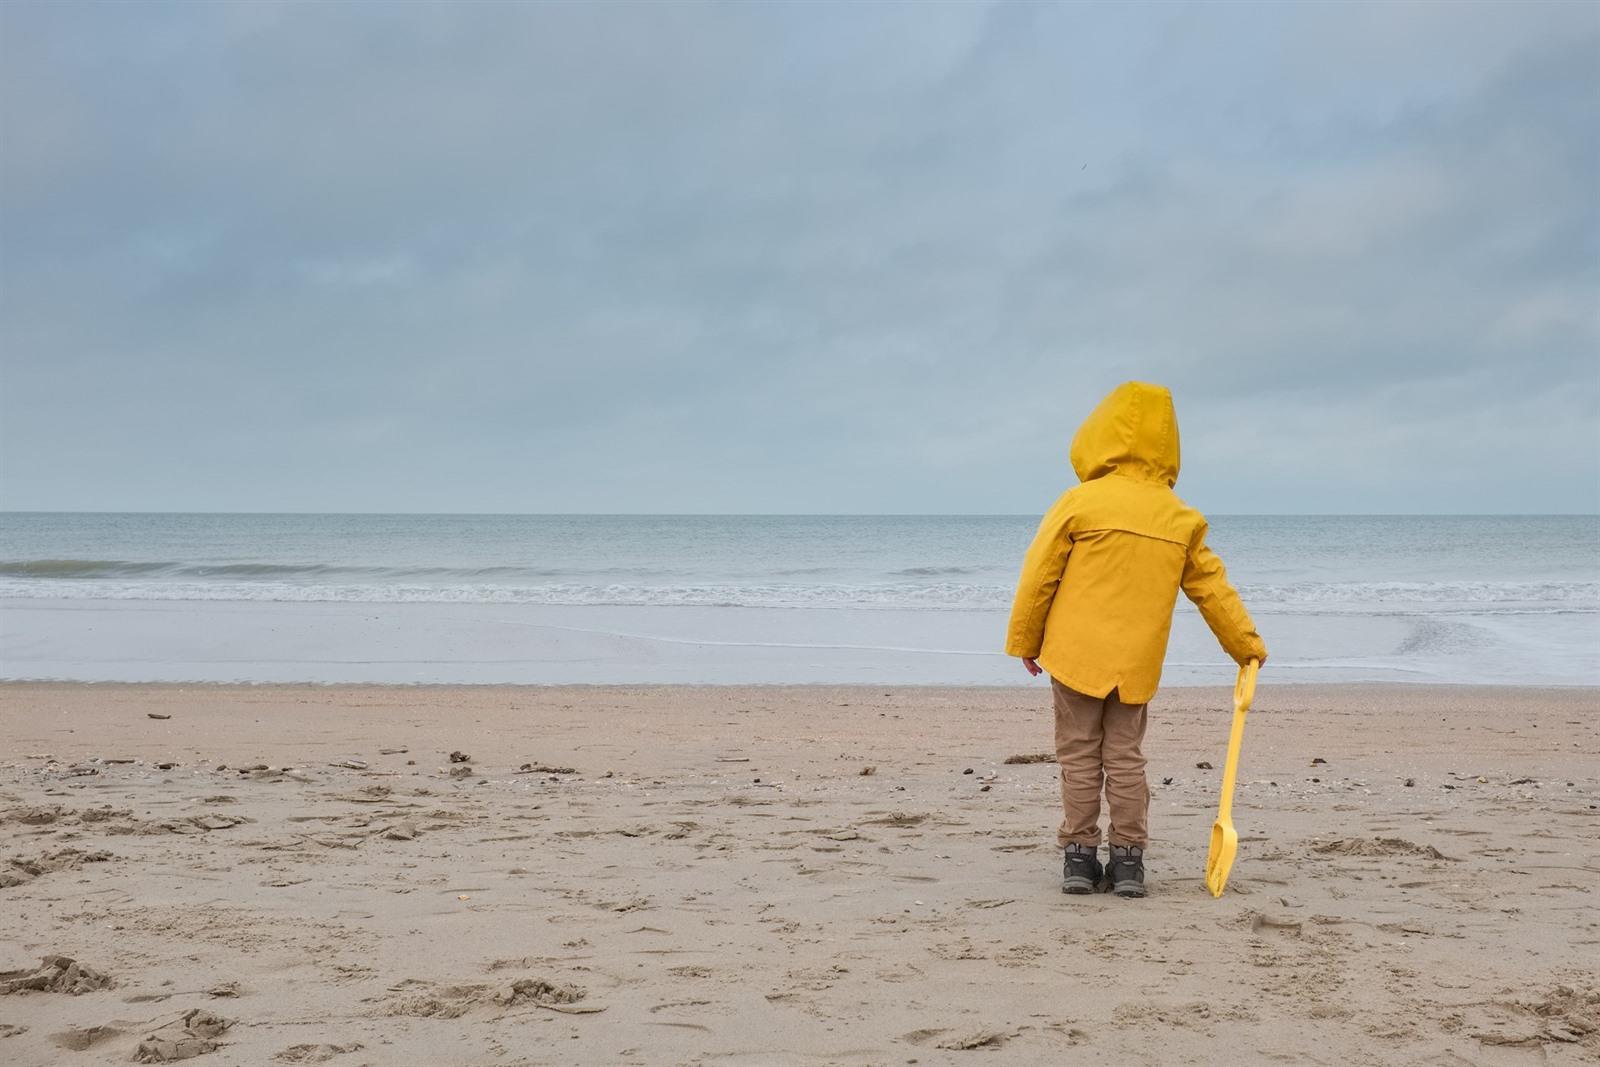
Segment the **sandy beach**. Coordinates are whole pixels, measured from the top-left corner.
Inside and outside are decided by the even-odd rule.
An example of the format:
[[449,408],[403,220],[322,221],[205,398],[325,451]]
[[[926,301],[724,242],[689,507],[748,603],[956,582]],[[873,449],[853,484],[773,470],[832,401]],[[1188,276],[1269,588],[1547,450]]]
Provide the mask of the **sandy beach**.
[[1148,900],[1061,895],[1054,765],[1006,762],[1050,749],[1045,689],[344,687],[7,684],[0,691],[0,1060],[10,1065],[115,1063],[196,1053],[200,1064],[937,1064],[1004,1063],[1580,1064],[1600,1057],[1600,716],[1595,689],[1274,685],[1265,678],[1250,722],[1235,818],[1242,844],[1227,895],[1214,901],[1200,884],[1228,725],[1223,689],[1167,689],[1156,702],[1147,750],[1154,793]]

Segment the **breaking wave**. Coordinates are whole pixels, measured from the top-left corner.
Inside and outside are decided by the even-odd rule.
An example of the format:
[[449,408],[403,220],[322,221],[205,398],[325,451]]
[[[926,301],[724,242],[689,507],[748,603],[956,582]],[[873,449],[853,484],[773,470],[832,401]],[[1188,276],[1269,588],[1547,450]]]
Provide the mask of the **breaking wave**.
[[[391,568],[323,563],[292,564],[257,562],[200,563],[73,559],[0,561],[0,598],[55,599],[414,602],[576,605],[824,608],[1004,611],[1012,601],[1013,585],[955,580],[979,567],[911,567],[883,572],[881,581],[804,581],[797,570],[766,572],[777,581],[678,581],[670,572],[635,566],[593,571],[555,570],[524,566]],[[1600,582],[1390,582],[1246,584],[1240,590],[1252,611],[1263,614],[1600,613]]]

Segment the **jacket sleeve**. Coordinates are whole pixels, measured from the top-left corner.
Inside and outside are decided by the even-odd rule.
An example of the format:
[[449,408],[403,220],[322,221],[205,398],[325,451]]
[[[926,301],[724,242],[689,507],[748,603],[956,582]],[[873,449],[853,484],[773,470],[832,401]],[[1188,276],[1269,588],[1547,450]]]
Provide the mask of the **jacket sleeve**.
[[1266,660],[1267,650],[1237,592],[1229,582],[1222,561],[1205,543],[1207,525],[1202,522],[1191,541],[1182,580],[1183,591],[1196,606],[1226,653],[1242,666],[1251,659]]
[[1072,544],[1066,530],[1070,515],[1069,494],[1063,495],[1044,517],[1033,541],[1026,553],[1008,627],[1005,652],[1010,656],[1033,659],[1041,653],[1046,618],[1063,575]]

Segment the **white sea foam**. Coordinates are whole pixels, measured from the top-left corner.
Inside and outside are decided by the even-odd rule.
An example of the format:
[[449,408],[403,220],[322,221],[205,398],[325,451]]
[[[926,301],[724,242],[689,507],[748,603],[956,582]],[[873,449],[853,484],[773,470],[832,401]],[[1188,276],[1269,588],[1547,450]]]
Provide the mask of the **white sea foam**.
[[[564,582],[517,584],[486,580],[396,583],[392,581],[339,582],[319,573],[320,580],[285,581],[263,568],[259,579],[240,580],[237,567],[215,580],[187,578],[0,578],[0,597],[21,599],[524,604],[569,605],[902,609],[921,610],[979,610],[1008,608],[1013,594],[1012,586],[928,580],[854,584],[745,583],[651,584],[623,582]],[[1264,614],[1538,614],[1600,612],[1600,582],[1410,582],[1340,583],[1314,582],[1276,585],[1244,585],[1240,591],[1253,612]]]

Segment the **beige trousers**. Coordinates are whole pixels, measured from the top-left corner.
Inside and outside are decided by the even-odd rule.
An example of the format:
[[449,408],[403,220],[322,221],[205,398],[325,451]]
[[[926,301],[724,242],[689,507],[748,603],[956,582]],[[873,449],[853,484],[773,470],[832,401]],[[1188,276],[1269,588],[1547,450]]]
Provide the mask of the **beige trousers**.
[[1097,846],[1102,842],[1099,822],[1102,786],[1108,802],[1110,818],[1109,843],[1142,847],[1147,843],[1149,791],[1145,775],[1146,761],[1141,750],[1147,719],[1147,706],[1122,704],[1115,690],[1103,699],[1084,695],[1052,679],[1056,752],[1059,764],[1064,818],[1058,830],[1058,843]]

